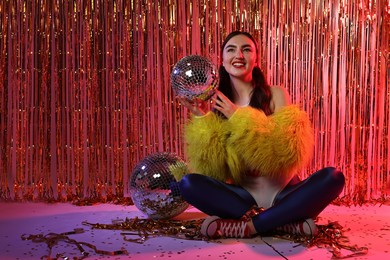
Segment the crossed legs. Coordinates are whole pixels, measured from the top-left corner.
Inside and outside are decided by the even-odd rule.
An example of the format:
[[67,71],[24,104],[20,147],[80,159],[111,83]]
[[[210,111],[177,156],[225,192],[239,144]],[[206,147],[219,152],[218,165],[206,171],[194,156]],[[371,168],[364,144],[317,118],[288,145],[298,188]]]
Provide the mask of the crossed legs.
[[[345,183],[344,174],[332,167],[327,167],[316,172],[306,179],[302,181],[292,181],[276,196],[273,206],[269,208],[252,218],[253,228],[252,233],[256,233],[263,234],[273,230],[278,227],[296,221],[300,221],[309,218],[314,218],[341,193]],[[239,219],[256,203],[250,193],[240,186],[224,183],[203,175],[197,174],[187,174],[183,178],[179,183],[180,192],[186,201],[203,212],[209,215],[215,215],[221,218],[232,219]]]

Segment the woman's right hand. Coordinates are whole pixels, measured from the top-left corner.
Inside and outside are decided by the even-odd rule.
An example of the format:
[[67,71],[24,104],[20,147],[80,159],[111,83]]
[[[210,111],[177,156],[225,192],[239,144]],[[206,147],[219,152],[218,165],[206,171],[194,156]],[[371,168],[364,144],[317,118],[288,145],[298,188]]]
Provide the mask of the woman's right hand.
[[178,98],[181,104],[188,109],[196,116],[202,116],[206,114],[208,112],[207,107],[207,102],[196,98],[192,100],[182,97],[180,97]]

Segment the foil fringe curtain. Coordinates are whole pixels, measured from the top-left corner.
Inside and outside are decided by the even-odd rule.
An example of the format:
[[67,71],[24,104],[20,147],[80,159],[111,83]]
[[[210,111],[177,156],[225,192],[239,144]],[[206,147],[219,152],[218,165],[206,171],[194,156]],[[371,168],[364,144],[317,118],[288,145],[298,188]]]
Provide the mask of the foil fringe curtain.
[[219,46],[226,34],[235,29],[246,30],[254,34],[260,44],[261,66],[271,85],[282,84],[288,89],[294,101],[300,104],[310,114],[316,133],[316,146],[314,160],[301,175],[305,176],[322,167],[335,166],[341,169],[347,177],[347,184],[343,196],[349,202],[357,203],[388,198],[387,184],[390,179],[390,37],[390,2],[386,0],[324,0],[275,0],[251,1],[197,0],[193,1],[165,0],[154,1],[50,0],[0,0],[0,198],[6,200],[69,200],[75,198],[95,198],[103,201],[129,196],[127,184],[132,170],[136,163],[148,154],[159,151],[172,152],[184,157],[181,127],[188,115],[175,99],[170,86],[169,77],[172,66],[183,56],[191,54],[203,54],[219,64]]

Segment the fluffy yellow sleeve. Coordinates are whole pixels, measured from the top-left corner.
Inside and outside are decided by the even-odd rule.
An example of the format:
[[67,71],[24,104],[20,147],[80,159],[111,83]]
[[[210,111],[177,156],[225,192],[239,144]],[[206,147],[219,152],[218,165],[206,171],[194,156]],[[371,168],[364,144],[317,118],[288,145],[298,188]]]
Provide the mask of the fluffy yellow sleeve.
[[[231,130],[231,134],[227,141],[227,150],[234,153],[237,161],[243,162],[249,171],[255,171],[264,176],[268,176],[274,178],[290,178],[295,171],[305,166],[310,160],[312,156],[314,136],[310,121],[306,113],[296,106],[292,105],[283,108],[268,118],[262,111],[249,107],[239,108],[228,121]],[[233,179],[239,182],[241,170],[233,166],[237,163],[228,159],[228,163],[231,168]]]
[[190,169],[194,172],[212,177],[222,181],[226,181],[231,177],[226,162],[227,155],[226,152],[226,139],[227,135],[225,128],[226,120],[222,119],[215,114],[211,112],[201,117],[193,117],[188,124],[184,127],[185,132],[184,137],[186,145],[189,164]]

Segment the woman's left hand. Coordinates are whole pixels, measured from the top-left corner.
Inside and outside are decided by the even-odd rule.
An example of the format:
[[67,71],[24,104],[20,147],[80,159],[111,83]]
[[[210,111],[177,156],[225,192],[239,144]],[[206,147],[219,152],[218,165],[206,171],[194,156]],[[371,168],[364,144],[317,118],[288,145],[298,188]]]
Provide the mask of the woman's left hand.
[[207,112],[207,105],[205,101],[195,98],[192,100],[190,100],[184,97],[178,97],[179,102],[185,107],[191,111],[195,116],[202,116],[206,114]]
[[237,109],[237,106],[232,102],[223,94],[219,91],[217,89],[216,94],[213,98],[214,106],[215,109],[219,111],[228,119],[232,116]]

